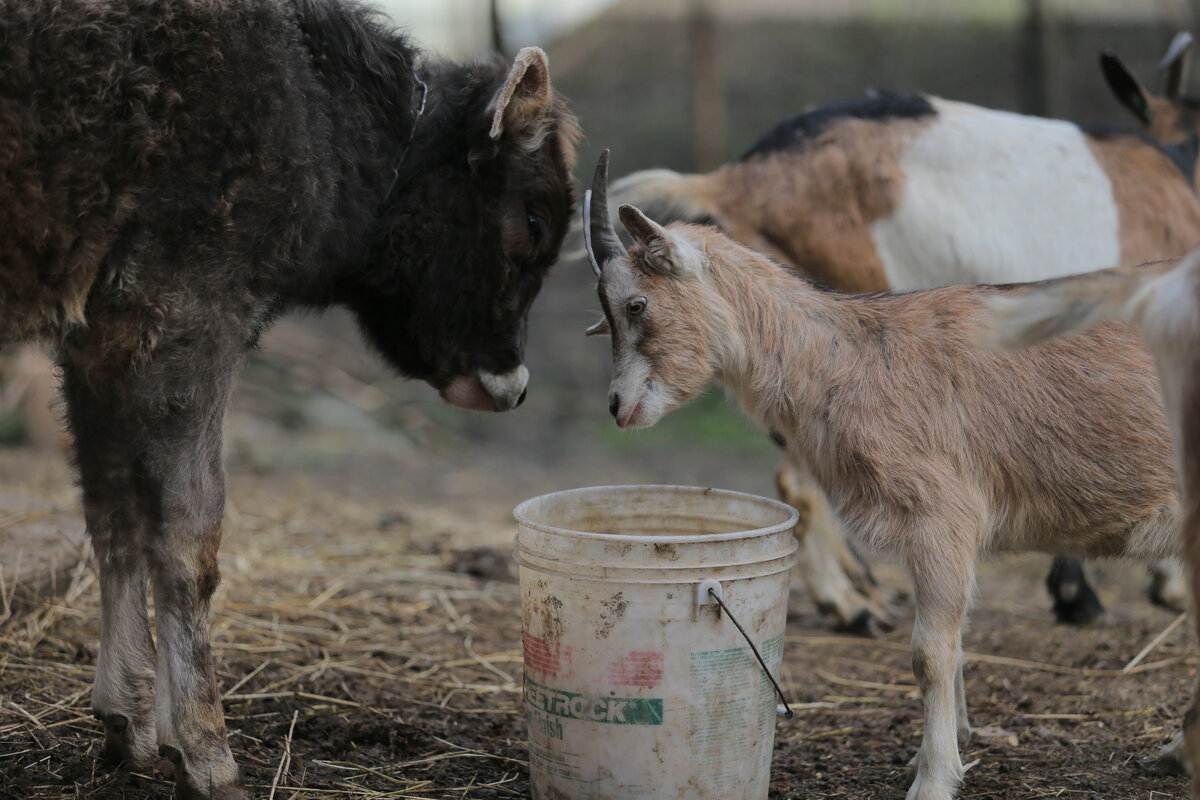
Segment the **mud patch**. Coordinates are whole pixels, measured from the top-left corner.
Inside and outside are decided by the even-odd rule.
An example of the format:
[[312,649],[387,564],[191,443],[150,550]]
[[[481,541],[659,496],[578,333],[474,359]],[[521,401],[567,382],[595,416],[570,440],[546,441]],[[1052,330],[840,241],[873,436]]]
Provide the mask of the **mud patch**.
[[623,592],[617,592],[606,600],[601,601],[600,605],[604,610],[599,613],[600,622],[596,629],[596,638],[607,639],[612,629],[623,616],[629,603],[623,597]]

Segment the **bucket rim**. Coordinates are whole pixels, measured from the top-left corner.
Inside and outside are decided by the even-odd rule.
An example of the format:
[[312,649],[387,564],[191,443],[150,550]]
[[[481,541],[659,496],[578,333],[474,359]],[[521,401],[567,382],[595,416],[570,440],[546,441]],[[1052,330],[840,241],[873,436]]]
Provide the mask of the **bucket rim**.
[[797,562],[796,547],[781,555],[760,561],[742,562],[712,566],[664,567],[660,568],[618,567],[606,565],[585,565],[563,560],[546,558],[520,547],[514,549],[513,558],[519,567],[544,574],[601,583],[620,583],[654,585],[693,585],[707,578],[733,582],[751,580],[789,572]]
[[[767,535],[793,529],[799,520],[799,512],[793,507],[778,500],[751,493],[719,488],[664,484],[616,484],[573,488],[537,495],[518,504],[513,511],[514,520],[520,525],[543,533],[567,536],[604,542],[645,542],[679,544],[730,541]],[[710,496],[714,495],[756,503],[783,511],[786,520],[757,528],[722,533],[640,536],[575,530],[534,521],[527,516],[526,509],[534,504],[552,498],[565,498],[596,492],[600,490],[670,491]]]

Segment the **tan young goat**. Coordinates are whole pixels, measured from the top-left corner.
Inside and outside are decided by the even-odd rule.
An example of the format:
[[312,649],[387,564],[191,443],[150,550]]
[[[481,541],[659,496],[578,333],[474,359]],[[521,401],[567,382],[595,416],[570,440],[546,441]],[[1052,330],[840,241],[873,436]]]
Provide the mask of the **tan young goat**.
[[[714,224],[737,241],[793,267],[835,289],[850,291],[909,290],[956,284],[1030,281],[1185,254],[1200,242],[1200,204],[1196,198],[1196,137],[1200,106],[1180,93],[1190,35],[1177,35],[1159,67],[1166,73],[1163,96],[1148,93],[1112,52],[1101,57],[1104,74],[1117,99],[1135,114],[1145,130],[1083,127],[1068,122],[1016,114],[922,94],[902,95],[878,90],[863,98],[811,107],[767,132],[741,157],[707,173],[689,175],[656,168],[627,175],[610,186],[610,210],[619,202],[634,205],[662,224],[675,221]],[[785,455],[775,478],[781,498],[801,510],[799,573],[817,606],[835,614],[842,626],[865,633],[894,622],[891,605],[839,536],[835,517],[803,464]],[[1077,562],[1057,558],[1048,581],[1058,621],[1083,624],[1104,611]],[[1186,591],[1177,564],[1165,562],[1152,565],[1151,599],[1174,608],[1183,607]]]
[[[1159,370],[1160,384],[1175,447],[1179,482],[1182,489],[1181,551],[1190,585],[1194,627],[1200,635],[1200,623],[1194,610],[1200,607],[1200,248],[1178,262],[1170,261],[1133,268],[1120,268],[1043,282],[1019,293],[987,301],[995,316],[986,337],[991,344],[1010,349],[1028,347],[1057,336],[1069,335],[1112,319],[1120,319],[1139,324]],[[1191,797],[1200,799],[1200,692],[1198,686],[1185,719],[1184,731],[1167,747],[1164,760],[1174,759],[1179,770],[1192,774]]]
[[605,320],[596,326],[612,335],[614,368],[609,406],[620,428],[649,426],[715,381],[723,385],[760,427],[783,436],[790,453],[808,465],[854,542],[894,555],[907,568],[915,588],[913,664],[925,707],[925,728],[908,800],[950,800],[963,774],[956,736],[969,736],[961,668],[961,633],[974,587],[974,562],[979,555],[997,551],[1033,551],[1080,556],[1162,557],[1177,547],[1177,501],[1169,439],[1151,358],[1136,335],[1116,324],[1016,354],[982,350],[975,341],[986,298],[1012,290],[995,287],[952,287],[902,294],[847,295],[826,292],[711,228],[679,223],[663,228],[629,205],[619,208],[620,219],[636,244],[626,252],[607,218],[603,159],[589,201],[588,240]]

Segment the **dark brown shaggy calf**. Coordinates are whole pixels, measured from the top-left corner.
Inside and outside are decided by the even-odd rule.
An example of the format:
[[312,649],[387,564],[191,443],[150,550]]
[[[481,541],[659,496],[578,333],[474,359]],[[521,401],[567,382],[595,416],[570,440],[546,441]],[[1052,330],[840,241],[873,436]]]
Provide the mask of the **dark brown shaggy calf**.
[[[403,374],[430,382],[449,403],[500,411],[520,404],[528,375],[522,363],[527,311],[561,245],[572,203],[570,180],[576,122],[550,87],[546,58],[539,49],[523,50],[510,70],[499,64],[456,65],[429,61],[374,14],[340,0],[27,0],[0,2],[0,343],[37,339],[49,346],[61,368],[89,532],[100,564],[102,635],[92,706],[105,728],[107,753],[140,769],[153,765],[160,753],[175,761],[179,797],[242,797],[237,768],[228,747],[209,643],[209,600],[219,580],[217,564],[224,500],[221,435],[224,413],[243,354],[286,308],[348,306],[372,345]],[[147,584],[156,603],[156,639],[147,620]]]

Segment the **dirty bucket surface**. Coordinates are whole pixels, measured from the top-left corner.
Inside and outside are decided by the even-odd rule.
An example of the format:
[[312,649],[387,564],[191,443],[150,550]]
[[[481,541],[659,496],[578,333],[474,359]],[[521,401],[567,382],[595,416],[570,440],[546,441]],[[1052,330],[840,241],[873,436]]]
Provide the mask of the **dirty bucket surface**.
[[798,515],[792,508],[774,500],[722,490],[672,486],[612,486],[570,490],[534,498],[516,507],[515,557],[520,567],[525,667],[525,706],[529,735],[531,781],[535,800],[630,800],[634,798],[754,800],[766,799],[776,710],[774,690],[744,638],[704,589],[713,586],[777,676],[781,662],[788,582],[796,546],[792,531]]

